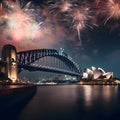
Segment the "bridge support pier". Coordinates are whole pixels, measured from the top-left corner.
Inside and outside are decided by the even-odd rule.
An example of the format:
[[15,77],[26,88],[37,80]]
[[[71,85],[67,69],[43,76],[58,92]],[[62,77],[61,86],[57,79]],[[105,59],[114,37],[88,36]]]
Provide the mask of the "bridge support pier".
[[6,67],[5,68],[5,72],[4,70],[5,74],[9,77],[7,78],[10,78],[14,84],[18,79],[17,64],[17,57],[16,48],[14,46],[7,44],[9,45],[5,45],[2,50],[2,60],[6,61],[7,63]]

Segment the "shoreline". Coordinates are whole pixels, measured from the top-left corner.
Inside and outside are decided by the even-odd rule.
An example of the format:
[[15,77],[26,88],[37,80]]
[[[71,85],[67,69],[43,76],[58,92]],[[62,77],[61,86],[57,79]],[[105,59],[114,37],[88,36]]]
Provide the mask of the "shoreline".
[[9,86],[4,86],[0,88],[0,105],[1,109],[0,110],[0,115],[2,115],[2,113],[4,118],[4,114],[7,112],[13,110],[13,112],[16,107],[19,111],[20,109],[18,108],[24,107],[27,102],[29,102],[29,101],[35,94],[37,90],[37,85],[21,85],[23,86],[18,85],[14,86],[16,85],[11,86],[13,85]]
[[120,85],[120,84],[95,84],[89,83],[85,83],[79,84],[81,83],[78,83],[74,84],[58,84],[52,85],[48,84],[36,85],[39,86],[59,86],[72,85],[106,85],[107,86],[108,85],[113,86],[111,85],[117,86],[115,85]]

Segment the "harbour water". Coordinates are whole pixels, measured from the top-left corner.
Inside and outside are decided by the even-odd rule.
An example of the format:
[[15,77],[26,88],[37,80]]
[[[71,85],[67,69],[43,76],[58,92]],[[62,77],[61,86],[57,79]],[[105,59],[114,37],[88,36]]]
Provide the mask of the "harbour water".
[[[114,86],[104,85],[106,86],[100,85],[102,86],[96,85],[61,85],[57,86],[38,86],[36,94],[31,99],[28,103],[24,105],[24,107],[16,113],[14,114],[13,112],[13,116],[8,116],[9,118],[12,117],[12,119],[21,120],[120,120],[120,86]],[[16,108],[17,110],[17,105]]]

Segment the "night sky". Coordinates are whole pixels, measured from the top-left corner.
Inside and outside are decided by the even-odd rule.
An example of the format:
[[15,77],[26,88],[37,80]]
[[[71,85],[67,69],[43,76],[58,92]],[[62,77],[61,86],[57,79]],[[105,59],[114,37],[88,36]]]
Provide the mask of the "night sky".
[[3,45],[8,43],[16,46],[18,51],[29,50],[27,49],[46,48],[53,48],[57,49],[63,47],[68,54],[74,58],[76,62],[78,62],[82,69],[89,68],[92,66],[99,67],[103,68],[106,72],[113,72],[115,77],[120,77],[120,4],[119,0],[104,0],[106,1],[100,0],[58,0],[35,0],[30,3],[29,1],[18,0],[14,1],[10,0],[4,0],[1,2],[0,15],[0,49]]

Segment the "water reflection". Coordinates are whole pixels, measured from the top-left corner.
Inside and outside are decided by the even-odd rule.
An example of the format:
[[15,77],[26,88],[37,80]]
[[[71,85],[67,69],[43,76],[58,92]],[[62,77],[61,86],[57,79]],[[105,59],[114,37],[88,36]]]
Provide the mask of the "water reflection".
[[101,103],[102,101],[104,105],[108,105],[106,104],[112,101],[110,100],[114,100],[114,97],[115,99],[118,93],[118,89],[117,91],[118,87],[119,86],[97,86],[83,85],[85,86],[81,86],[83,93],[84,97],[83,95],[84,99],[84,102],[85,106],[90,107],[88,106],[93,106],[96,102],[97,101],[101,100]]
[[94,86],[84,85],[69,85],[65,86],[52,86],[38,87],[38,89],[37,93],[31,101],[26,106],[21,112],[18,117],[18,120],[108,120],[112,119],[119,120],[120,118],[119,113],[120,115],[120,91],[119,86],[98,86],[92,85]]
[[114,99],[114,96],[116,96],[118,91],[117,90],[118,86],[104,86],[102,90],[102,95],[103,99],[106,103],[109,102]]
[[84,100],[86,106],[90,106],[92,103],[92,93],[93,89],[92,91],[92,86],[86,85],[87,86],[83,86],[84,98],[85,102]]
[[8,85],[4,86],[0,85],[0,90],[5,89],[11,89],[23,87],[25,85]]

